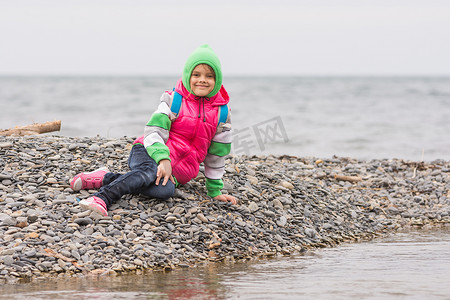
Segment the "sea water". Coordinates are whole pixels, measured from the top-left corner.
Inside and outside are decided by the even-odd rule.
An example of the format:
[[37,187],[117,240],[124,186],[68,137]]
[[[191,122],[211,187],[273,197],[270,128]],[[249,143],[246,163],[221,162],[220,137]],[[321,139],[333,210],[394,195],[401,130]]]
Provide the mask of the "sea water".
[[154,272],[143,275],[57,280],[10,286],[6,285],[0,286],[0,299],[175,299],[349,299],[450,299],[450,233],[449,228],[435,231],[421,231],[405,232],[363,243],[345,244],[335,248],[318,249],[302,255],[266,260],[231,264],[212,263],[194,268],[176,270],[171,272]]
[[[225,77],[224,84],[229,93],[233,130],[233,153],[252,155],[269,154],[319,157],[346,156],[361,159],[383,159],[396,158],[418,161],[423,160],[450,159],[450,77]],[[61,131],[55,134],[71,136],[133,137],[143,134],[143,128],[158,105],[161,94],[166,90],[172,90],[177,81],[175,77],[13,77],[0,77],[0,129],[57,120],[63,121]]]

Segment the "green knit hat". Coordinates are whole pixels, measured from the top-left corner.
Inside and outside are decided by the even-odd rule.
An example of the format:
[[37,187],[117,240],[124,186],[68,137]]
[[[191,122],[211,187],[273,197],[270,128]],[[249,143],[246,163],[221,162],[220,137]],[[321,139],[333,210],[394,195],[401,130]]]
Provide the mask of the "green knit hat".
[[197,65],[202,64],[206,64],[210,66],[214,70],[215,74],[215,84],[214,88],[206,97],[211,97],[217,94],[220,89],[222,85],[222,76],[221,65],[219,60],[217,56],[214,52],[209,45],[205,44],[196,49],[189,57],[186,62],[184,68],[182,79],[183,84],[188,91],[192,93],[190,85],[190,79],[192,72]]

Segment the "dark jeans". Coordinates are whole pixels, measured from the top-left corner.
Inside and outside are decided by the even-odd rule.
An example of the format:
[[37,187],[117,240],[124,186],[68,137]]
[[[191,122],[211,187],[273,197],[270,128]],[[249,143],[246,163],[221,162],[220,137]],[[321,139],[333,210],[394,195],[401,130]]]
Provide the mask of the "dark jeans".
[[141,194],[152,198],[163,199],[167,199],[174,195],[175,189],[174,184],[169,180],[165,186],[162,185],[162,178],[158,186],[155,184],[157,169],[157,164],[147,153],[143,145],[136,145],[132,147],[128,161],[131,171],[125,174],[111,173],[104,174],[103,185],[98,192],[93,195],[104,200],[108,208],[125,194]]

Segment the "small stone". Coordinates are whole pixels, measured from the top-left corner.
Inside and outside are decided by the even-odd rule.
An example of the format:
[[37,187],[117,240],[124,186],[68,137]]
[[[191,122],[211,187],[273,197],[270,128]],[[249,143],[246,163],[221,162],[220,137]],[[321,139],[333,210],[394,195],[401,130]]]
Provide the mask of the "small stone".
[[279,209],[283,209],[284,207],[280,200],[276,199],[275,198],[272,202],[274,207]]
[[0,173],[0,180],[9,179],[13,178],[12,177],[12,175],[4,173]]
[[13,144],[9,142],[3,142],[1,143],[0,144],[0,148],[8,148],[13,147]]
[[251,201],[248,206],[248,208],[252,214],[253,213],[255,212],[260,209],[259,208],[259,207],[255,202]]
[[54,272],[59,273],[65,271],[58,265],[54,265],[53,267],[53,271],[56,271]]
[[174,216],[169,216],[165,219],[167,220],[165,221],[170,223],[175,221],[178,219]]
[[58,266],[64,270],[66,268],[66,264],[62,259],[58,259]]
[[10,216],[15,218],[19,217],[23,215],[23,211],[20,210],[18,211],[13,212]]
[[231,166],[227,166],[225,169],[226,173],[234,174],[238,173],[237,172],[236,168],[235,168]]
[[243,227],[247,226],[245,225],[247,224],[243,221],[239,219],[236,219],[235,222],[238,226]]
[[287,218],[285,216],[281,216],[279,220],[277,221],[277,225],[283,227],[285,226],[287,222]]
[[6,186],[13,184],[12,183],[12,181],[8,179],[3,179],[1,183]]
[[16,251],[16,249],[14,248],[9,248],[11,249],[6,249],[0,252],[0,255],[4,256],[9,255],[13,255]]
[[197,213],[197,208],[195,207],[193,207],[188,210],[188,214],[193,214]]
[[197,213],[197,218],[204,223],[208,223],[209,222],[207,218],[201,213],[199,213],[198,215]]
[[258,178],[255,177],[250,175],[247,175],[247,178],[251,184],[256,185],[259,183]]
[[47,183],[52,184],[54,184],[58,182],[55,178],[48,178],[47,181]]
[[80,260],[81,258],[81,257],[78,251],[74,250],[71,251],[71,256],[75,258],[76,260]]
[[28,226],[28,223],[25,221],[20,221],[15,225],[20,228],[24,228]]
[[290,190],[294,189],[294,185],[289,182],[285,181],[283,181],[279,184],[285,188],[289,189]]
[[234,188],[234,186],[227,182],[224,182],[224,189],[229,192],[233,190]]
[[93,220],[91,218],[87,217],[85,218],[78,218],[73,221],[75,223],[81,226],[85,226],[93,223]]
[[305,229],[305,233],[308,237],[313,238],[316,236],[316,232],[313,229],[307,228]]
[[137,236],[134,232],[130,232],[127,236],[128,239],[134,240]]
[[36,256],[36,252],[37,254],[36,250],[32,249],[32,250],[26,252],[23,254],[27,257],[32,257]]
[[267,217],[274,218],[276,216],[275,212],[268,210],[267,210],[263,212],[265,216],[266,215]]
[[186,210],[182,207],[176,207],[174,211],[172,212],[175,214],[183,214],[185,211]]
[[33,194],[29,194],[31,195],[25,195],[23,198],[24,201],[28,202],[32,202],[36,200],[37,198],[37,196]]
[[33,239],[33,238],[37,238],[39,237],[39,233],[35,232],[32,232],[28,234],[27,237]]
[[3,263],[7,266],[9,266],[13,264],[15,260],[14,260],[13,256],[9,255],[4,257],[3,258]]
[[3,225],[11,226],[15,226],[17,224],[17,220],[5,214],[0,214],[0,221],[1,221]]
[[98,151],[100,148],[101,147],[97,144],[92,144],[89,148],[90,151]]
[[323,223],[323,228],[327,230],[328,229],[332,228],[333,226],[329,223],[325,223],[324,225]]

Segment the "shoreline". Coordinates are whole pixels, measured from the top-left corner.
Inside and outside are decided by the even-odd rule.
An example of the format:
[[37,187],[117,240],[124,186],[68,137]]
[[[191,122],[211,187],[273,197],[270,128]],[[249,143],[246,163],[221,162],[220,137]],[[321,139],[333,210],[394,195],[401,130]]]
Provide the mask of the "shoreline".
[[234,261],[242,259],[295,254],[321,247],[333,247],[345,242],[364,240],[412,227],[448,226],[450,222],[450,161],[439,160],[425,163],[397,159],[364,161],[350,158],[336,157],[328,159],[281,156],[231,156],[227,158],[224,190],[238,199],[238,205],[213,201],[207,196],[202,172],[191,182],[177,189],[175,196],[165,202],[136,195],[127,195],[110,208],[108,218],[82,209],[77,205],[77,200],[88,197],[93,191],[73,192],[68,181],[77,173],[107,166],[111,171],[124,173],[128,170],[127,159],[133,138],[71,137],[42,135],[22,137],[4,137],[0,142],[0,283],[11,283],[57,277],[61,278],[103,275],[194,267],[203,262]]

